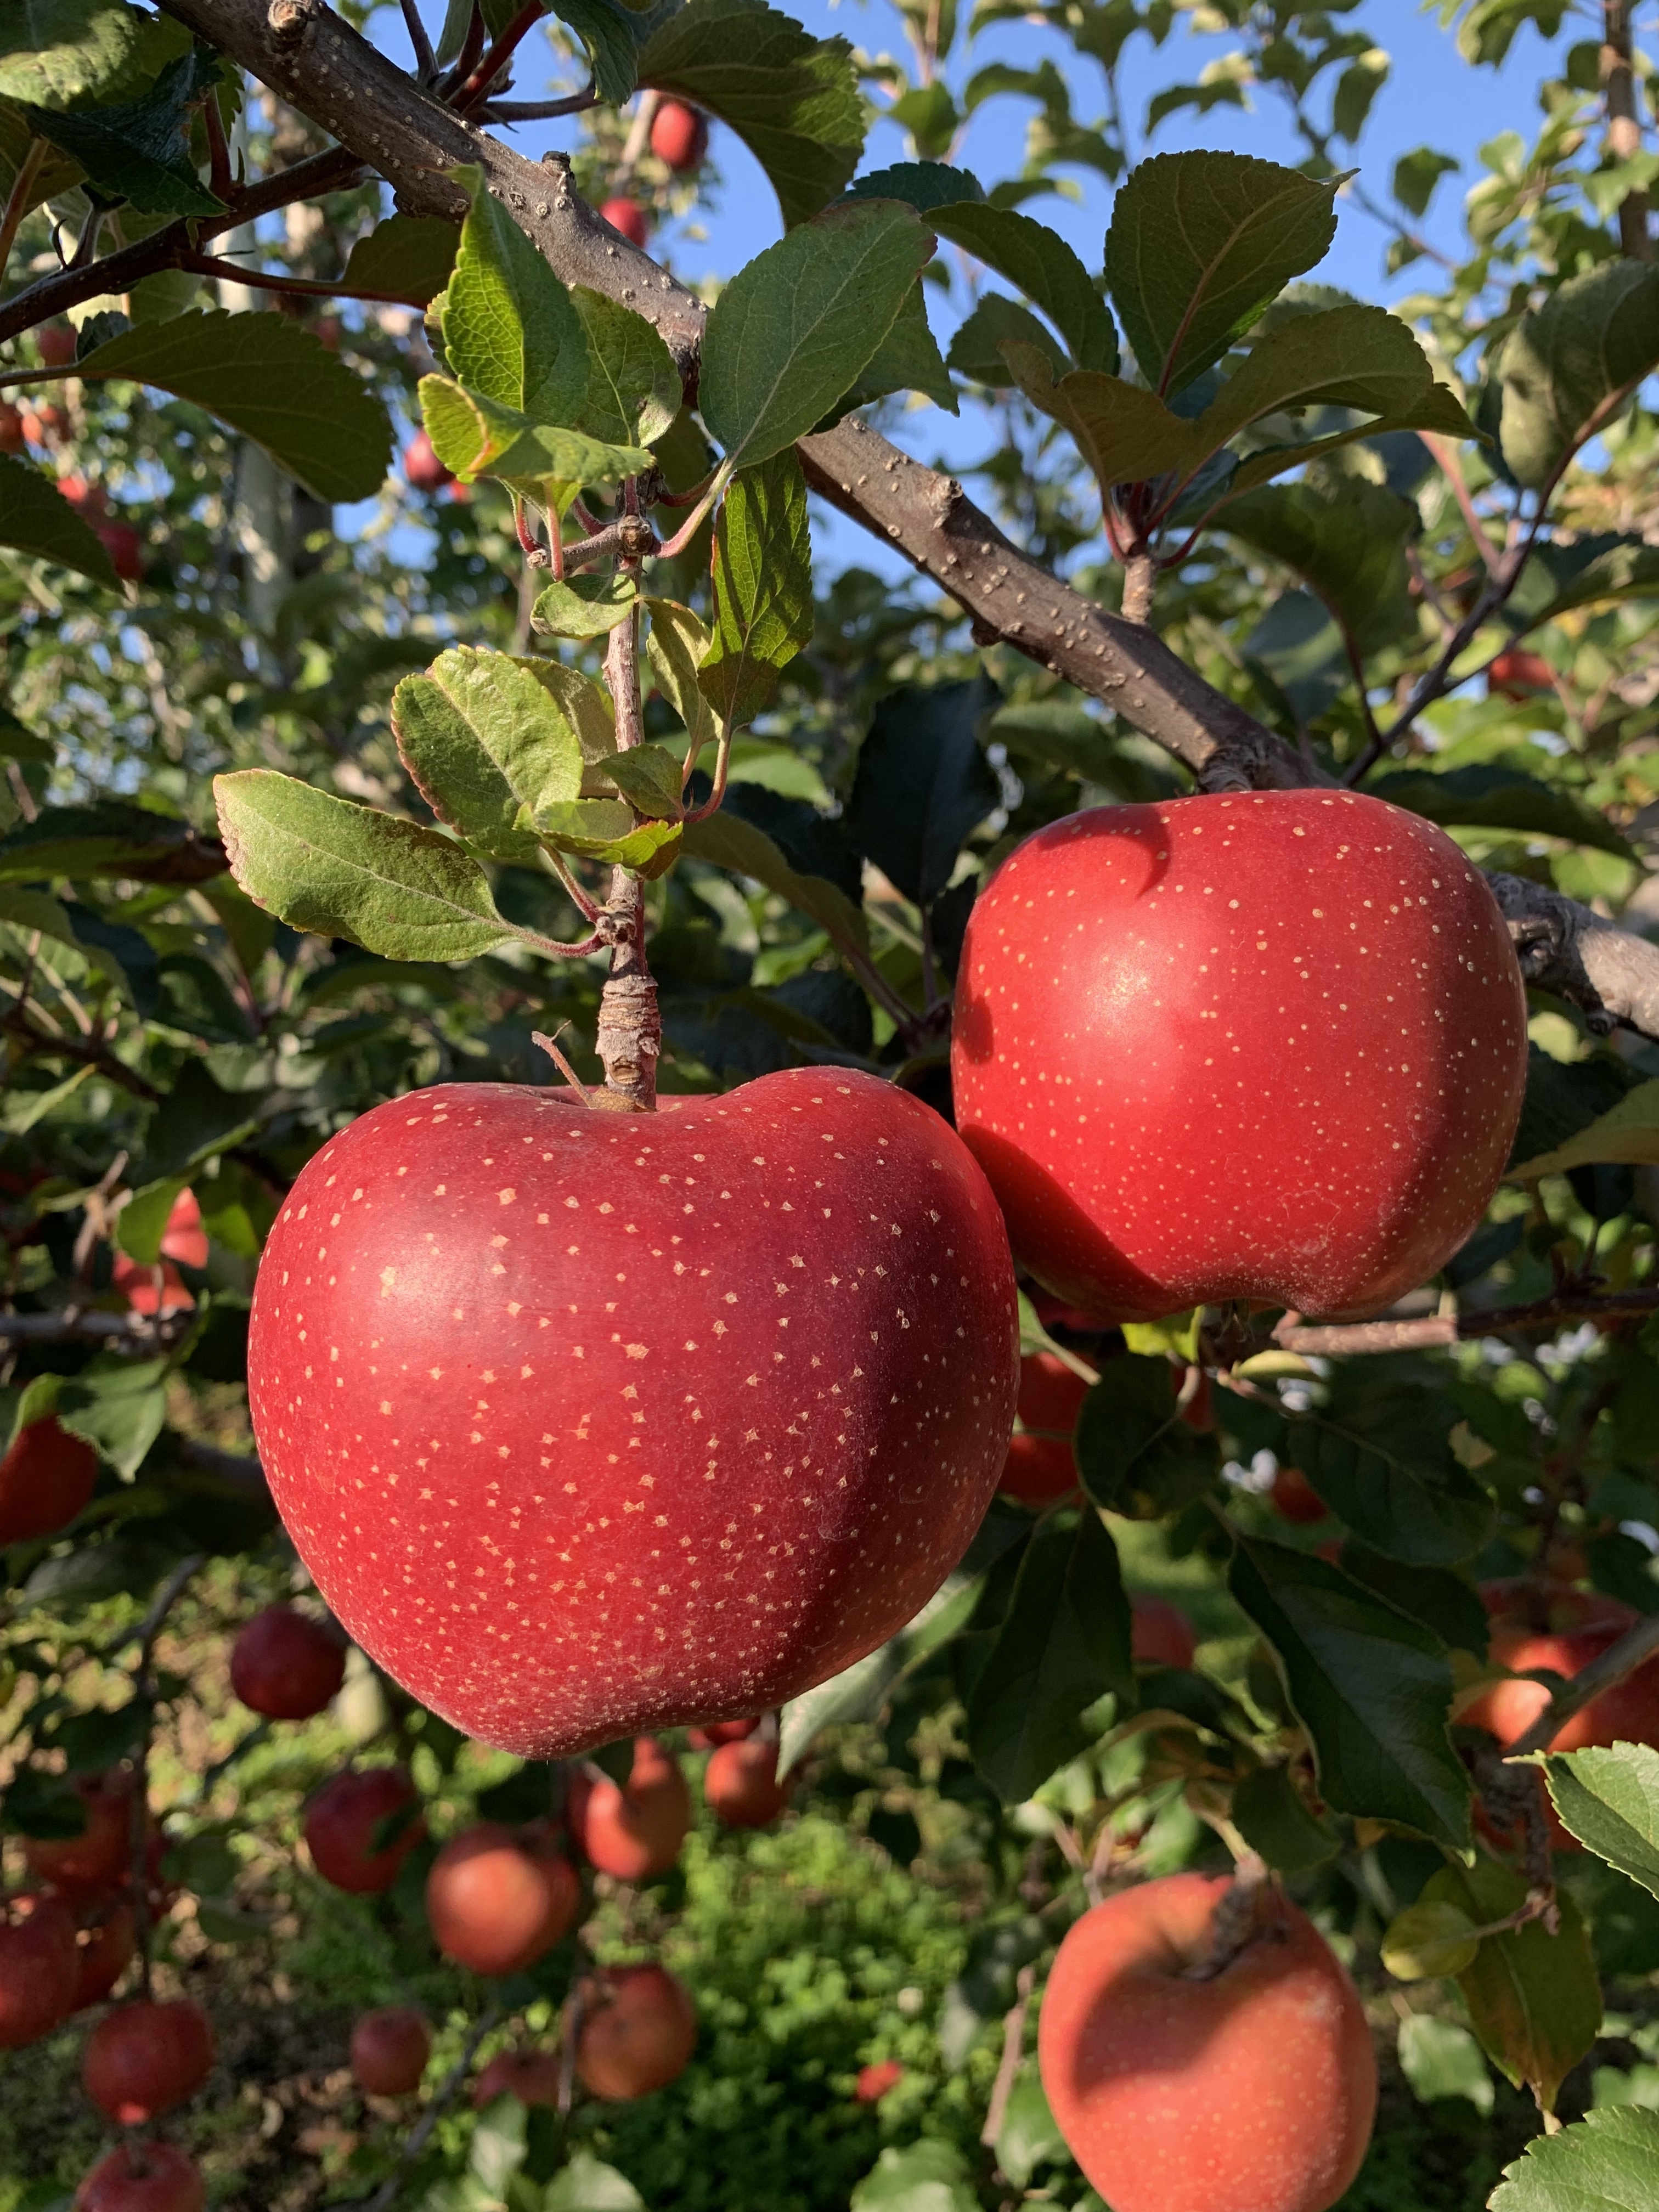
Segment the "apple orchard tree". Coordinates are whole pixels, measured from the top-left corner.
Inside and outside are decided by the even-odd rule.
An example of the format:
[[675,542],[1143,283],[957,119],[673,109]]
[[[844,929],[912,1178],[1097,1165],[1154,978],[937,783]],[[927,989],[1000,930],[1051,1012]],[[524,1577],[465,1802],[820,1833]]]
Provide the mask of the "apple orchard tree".
[[[1652,79],[1624,0],[1446,0],[1448,70],[1545,54],[1538,131],[1484,147],[1456,255],[1423,233],[1454,157],[1421,146],[1377,179],[1363,148],[1391,11],[1378,5],[900,3],[914,51],[872,62],[757,0],[452,0],[441,24],[401,0],[403,68],[373,42],[386,11],[289,0],[11,0],[0,12],[0,987],[5,1608],[0,2119],[4,2212],[195,2212],[215,2204],[932,2212],[1031,2201],[1121,2212],[1648,2203],[1659,2130],[1635,2061],[1659,2058],[1659,962],[1644,871],[1659,787]],[[783,234],[706,300],[653,253],[738,138],[775,188]],[[1283,160],[1144,151],[1119,99],[1124,57],[1165,73],[1147,121],[1255,100],[1281,120]],[[1386,310],[1321,281],[1343,193],[1423,289]],[[975,108],[1012,100],[1032,111],[1023,171],[988,185],[951,157]],[[812,563],[811,495],[914,565],[914,586]],[[1028,210],[1082,169],[1113,188],[1099,268]],[[1459,2195],[1409,2163],[1416,2100],[1468,2103]],[[982,426],[981,505],[922,457],[927,401]],[[915,159],[872,167],[866,86],[910,134]],[[562,117],[570,151],[524,159],[509,134]],[[379,501],[349,543],[331,508]]]

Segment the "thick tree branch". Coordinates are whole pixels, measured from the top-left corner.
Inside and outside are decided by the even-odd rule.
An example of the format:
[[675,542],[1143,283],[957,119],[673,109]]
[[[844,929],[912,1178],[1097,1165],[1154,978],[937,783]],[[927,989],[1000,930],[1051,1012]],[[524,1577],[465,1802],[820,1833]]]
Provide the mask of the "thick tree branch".
[[1490,871],[1487,878],[1504,915],[1526,981],[1535,988],[1572,1002],[1586,1013],[1590,1029],[1602,1035],[1622,1024],[1647,1036],[1659,1036],[1659,945],[1614,925],[1578,902],[1528,879]]

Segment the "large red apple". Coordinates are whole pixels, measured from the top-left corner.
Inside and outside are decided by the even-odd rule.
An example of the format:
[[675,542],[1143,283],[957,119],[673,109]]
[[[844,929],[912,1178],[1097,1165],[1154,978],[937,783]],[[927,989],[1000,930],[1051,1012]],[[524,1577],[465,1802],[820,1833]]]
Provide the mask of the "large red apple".
[[1524,989],[1502,916],[1483,878],[1443,830],[1416,817],[1356,793],[1309,789],[1100,808],[1048,825],[1012,854],[972,911],[959,973],[952,1062],[957,1124],[998,1193],[1017,1255],[1060,1297],[1114,1318],[1150,1318],[1239,1297],[1340,1318],[1376,1311],[1435,1272],[1476,1226],[1500,1175],[1520,1112],[1527,1053]]
[[303,1820],[303,1834],[318,1874],[333,1886],[351,1893],[375,1894],[392,1887],[405,1858],[426,1834],[418,1796],[407,1772],[399,1766],[380,1766],[362,1770],[345,1770],[331,1778],[308,1802]]
[[82,2179],[75,2200],[76,2212],[204,2212],[206,2202],[204,2182],[197,2166],[181,2150],[162,2140],[126,2141],[103,2158]]
[[629,1780],[622,1786],[603,1774],[574,1773],[571,1780],[566,1812],[573,1839],[592,1865],[619,1880],[637,1882],[666,1871],[675,1862],[693,1820],[690,1791],[677,1759],[653,1737],[636,1738]]
[[532,1757],[568,1753],[648,1728],[756,1713],[838,1672],[910,1620],[961,1556],[994,1490],[1012,1422],[1017,1371],[1016,1299],[1004,1228],[986,1181],[948,1125],[906,1093],[860,1073],[797,1069],[647,1116],[602,1112],[544,1088],[447,1085],[385,1103],[332,1139],[303,1170],[264,1248],[251,1323],[249,1389],[261,1455],[283,1517],[326,1599],[356,1641],[420,1700],[477,1739]]
[[88,1503],[95,1485],[98,1461],[92,1446],[62,1428],[55,1416],[48,1415],[23,1426],[0,1462],[0,1545],[8,1545],[52,1534],[75,1519]]
[[353,2025],[349,2046],[352,2073],[360,2088],[368,2094],[399,2097],[418,2088],[430,2056],[431,2035],[424,2014],[410,2005],[375,2008],[360,2015]]
[[576,2043],[575,2071],[583,2086],[594,2096],[613,2101],[632,2100],[665,2086],[683,2072],[696,2049],[697,2019],[690,1994],[676,1976],[659,1966],[647,1965],[610,1970],[590,1986],[587,2008]]
[[1026,1504],[1043,1506],[1076,1489],[1079,1479],[1072,1440],[1081,1407],[1091,1386],[1054,1353],[1039,1352],[1022,1358],[1017,1404],[1019,1429],[1011,1439],[999,1487],[1005,1492]]
[[88,2039],[82,2059],[82,2085],[90,2100],[112,2120],[124,2125],[142,2124],[192,2097],[211,2071],[215,2052],[214,2037],[207,2016],[195,2002],[137,2001],[117,2008],[100,2021]]
[[284,1605],[274,1604],[257,1613],[239,1632],[230,1656],[231,1685],[237,1697],[252,1711],[278,1719],[304,1719],[321,1712],[338,1692],[343,1680],[346,1653],[343,1638],[328,1626]]
[[533,1963],[562,1940],[578,1920],[581,1901],[580,1883],[568,1861],[550,1844],[534,1838],[522,1838],[501,1823],[481,1822],[453,1837],[441,1849],[427,1878],[426,1905],[434,1939],[443,1954],[479,1974],[495,1976],[514,1972]]
[[1255,1936],[1213,1972],[1212,1918],[1228,1880],[1183,1873],[1126,1889],[1085,1913],[1065,1938],[1049,1978],[1039,2023],[1040,2075],[1058,2126],[1091,2184],[1119,2212],[1326,2212],[1346,2190],[1364,2156],[1376,2101],[1376,2067],[1368,2028],[1355,1989],[1321,1936],[1299,1910],[1273,1891],[1261,1895]]
[[74,2004],[78,1973],[76,1929],[72,1914],[62,1900],[37,1892],[0,1897],[0,2050],[21,2047],[45,2034],[69,2013]]

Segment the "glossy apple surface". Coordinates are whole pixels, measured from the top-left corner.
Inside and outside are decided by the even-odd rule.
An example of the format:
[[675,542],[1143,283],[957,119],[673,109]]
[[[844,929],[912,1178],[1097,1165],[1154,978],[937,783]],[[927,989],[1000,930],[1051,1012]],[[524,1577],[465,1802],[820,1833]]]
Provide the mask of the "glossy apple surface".
[[1135,1662],[1184,1669],[1191,1668],[1196,1648],[1196,1634],[1188,1616],[1170,1601],[1152,1593],[1136,1593],[1132,1599],[1132,1656]]
[[164,2141],[125,2142],[102,2159],[82,2181],[75,2200],[76,2212],[204,2212],[206,2202],[205,2185],[198,2169],[183,2152]]
[[629,1779],[621,1786],[606,1776],[577,1772],[571,1777],[566,1813],[573,1840],[592,1865],[621,1881],[639,1881],[665,1871],[675,1863],[693,1819],[690,1791],[677,1759],[652,1737],[636,1738]]
[[19,2048],[47,2033],[73,2007],[78,1977],[76,1933],[73,1916],[63,1900],[39,1893],[0,1897],[0,2049]]
[[1019,1427],[1011,1440],[999,1487],[1021,1503],[1043,1506],[1076,1489],[1079,1478],[1073,1443],[1077,1420],[1090,1385],[1054,1353],[1040,1352],[1022,1357],[1017,1403]]
[[741,1829],[766,1827],[777,1819],[789,1802],[790,1788],[787,1781],[780,1782],[777,1772],[778,1746],[773,1742],[753,1739],[720,1746],[712,1754],[703,1776],[705,1800],[722,1826]]
[[304,1837],[317,1873],[333,1886],[351,1893],[374,1894],[392,1887],[405,1858],[426,1834],[418,1796],[406,1771],[395,1765],[344,1771],[331,1778],[307,1802],[303,1820]]
[[106,2014],[88,2035],[82,2058],[82,2079],[88,2097],[107,2118],[121,2125],[142,2124],[192,2097],[211,2071],[215,2052],[213,2033],[206,2014],[194,2002],[137,2001]]
[[49,1415],[23,1426],[0,1461],[0,1545],[8,1545],[52,1534],[76,1518],[90,1499],[96,1482],[97,1455],[91,1445],[62,1428],[55,1416]]
[[427,1877],[426,1907],[434,1939],[443,1954],[482,1975],[513,1973],[532,1964],[558,1943],[575,1923],[580,1907],[580,1886],[574,1868],[556,1849],[520,1838],[501,1823],[481,1822],[451,1838],[440,1850]]
[[906,1093],[860,1073],[793,1070],[648,1116],[604,1113],[542,1088],[447,1085],[382,1104],[334,1138],[303,1170],[264,1248],[251,1323],[249,1387],[261,1455],[281,1514],[326,1600],[356,1641],[421,1700],[475,1738],[532,1757],[567,1753],[652,1727],[756,1713],[838,1672],[910,1620],[961,1557],[994,1490],[1012,1424],[1017,1370],[1016,1299],[1004,1228],[985,1179],[947,1125]]
[[233,1647],[230,1666],[232,1688],[241,1702],[269,1718],[304,1719],[321,1712],[337,1693],[344,1679],[345,1644],[336,1630],[288,1606],[276,1604],[263,1609],[242,1627]]
[[398,2097],[419,2087],[430,2055],[431,2038],[427,2019],[420,2010],[409,2005],[374,2008],[360,2015],[353,2026],[349,2045],[351,2070],[359,2087],[368,2094]]
[[1257,1935],[1226,1965],[1206,1978],[1212,1913],[1228,1880],[1182,1873],[1122,1891],[1086,1913],[1066,1935],[1048,1980],[1039,2024],[1039,2068],[1055,2121],[1089,2181],[1117,2212],[1327,2212],[1353,2180],[1369,2142],[1376,2095],[1376,2066],[1365,2018],[1352,1983],[1313,1924],[1290,1902],[1270,1890],[1261,1898]]
[[1483,878],[1442,830],[1362,794],[1311,790],[1206,797],[1096,809],[1047,826],[1012,854],[972,910],[958,978],[952,1066],[957,1126],[1002,1201],[1016,1256],[1062,1299],[1117,1319],[1146,1319],[1239,1297],[1335,1317],[1376,1312],[1433,1273],[1477,1225],[1502,1170],[1521,1108],[1527,1052],[1524,990],[1504,921]]
[[592,2095],[613,2102],[631,2100],[666,2086],[683,2072],[696,2049],[697,2019],[690,1992],[676,1976],[656,1966],[641,1966],[610,1970],[592,1984],[577,2043],[575,2067],[578,2078]]

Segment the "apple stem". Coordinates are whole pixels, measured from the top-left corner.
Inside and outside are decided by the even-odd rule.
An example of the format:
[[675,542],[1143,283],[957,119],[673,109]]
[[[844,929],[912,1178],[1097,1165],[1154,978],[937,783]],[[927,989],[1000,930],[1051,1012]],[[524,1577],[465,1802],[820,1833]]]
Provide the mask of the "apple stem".
[[576,1073],[571,1063],[558,1046],[556,1038],[544,1033],[532,1031],[532,1042],[550,1057],[567,1082],[586,1103],[589,1103],[589,1092]]
[[1209,1957],[1191,1972],[1191,1978],[1206,1980],[1217,1978],[1261,1932],[1261,1906],[1271,1878],[1265,1863],[1255,1851],[1247,1850],[1237,1859],[1231,1884],[1218,1903],[1212,1915]]
[[[617,928],[610,974],[602,993],[595,1046],[606,1071],[604,1103],[625,1111],[655,1111],[657,1062],[660,1053],[661,1029],[656,986],[647,961],[644,887],[641,877],[622,866],[613,868],[607,908]],[[617,751],[629,750],[642,742],[643,730],[638,668],[638,612],[636,605],[611,633],[605,659],[605,675],[613,703]],[[619,565],[624,572],[638,567],[637,560],[624,559]]]

